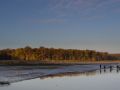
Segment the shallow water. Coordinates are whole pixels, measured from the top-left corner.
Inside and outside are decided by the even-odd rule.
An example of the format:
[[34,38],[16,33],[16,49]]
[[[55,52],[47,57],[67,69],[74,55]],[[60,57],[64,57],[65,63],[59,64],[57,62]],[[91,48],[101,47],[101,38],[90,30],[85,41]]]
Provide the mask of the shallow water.
[[119,69],[118,71],[115,67],[113,70],[108,69],[106,70],[99,70],[91,72],[79,73],[69,73],[59,74],[42,77],[35,79],[23,81],[21,82],[13,83],[10,85],[2,86],[1,85],[0,90],[120,90],[120,74]]

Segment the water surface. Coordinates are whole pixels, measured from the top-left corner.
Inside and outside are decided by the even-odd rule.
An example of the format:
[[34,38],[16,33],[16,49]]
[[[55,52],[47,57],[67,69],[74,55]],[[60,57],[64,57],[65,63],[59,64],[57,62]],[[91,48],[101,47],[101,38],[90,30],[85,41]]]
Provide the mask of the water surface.
[[120,90],[120,74],[119,69],[118,71],[115,67],[113,70],[108,69],[106,70],[99,70],[90,72],[80,73],[68,73],[60,74],[50,75],[42,77],[35,79],[23,81],[21,82],[13,83],[10,85],[6,86],[2,86],[1,85],[0,90]]

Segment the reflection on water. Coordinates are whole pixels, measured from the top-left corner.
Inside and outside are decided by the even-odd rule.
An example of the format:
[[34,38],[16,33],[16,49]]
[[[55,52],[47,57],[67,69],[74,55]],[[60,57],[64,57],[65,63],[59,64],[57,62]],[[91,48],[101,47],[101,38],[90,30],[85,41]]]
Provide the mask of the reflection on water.
[[96,75],[96,71],[92,71],[90,72],[81,72],[83,73],[77,72],[69,72],[57,74],[53,74],[45,76],[40,77],[40,79],[54,78],[59,77],[66,77],[64,76],[68,77],[69,75],[69,77],[80,76],[92,76]]
[[40,77],[40,79],[54,78],[59,77],[68,77],[81,76],[93,76],[102,74],[113,73],[119,73],[120,69],[116,68],[108,68],[110,69],[106,68],[108,69],[102,69],[94,71],[84,72],[69,72],[57,74],[53,74]]
[[107,69],[102,69],[95,71],[81,73],[77,72],[74,73],[70,72],[59,74],[48,75],[46,76],[35,79],[24,81],[16,83],[12,83],[10,86],[6,85],[4,87],[0,87],[0,90],[22,90],[20,89],[25,90],[120,90],[120,84],[119,86],[120,80],[120,70],[116,68],[111,68]]

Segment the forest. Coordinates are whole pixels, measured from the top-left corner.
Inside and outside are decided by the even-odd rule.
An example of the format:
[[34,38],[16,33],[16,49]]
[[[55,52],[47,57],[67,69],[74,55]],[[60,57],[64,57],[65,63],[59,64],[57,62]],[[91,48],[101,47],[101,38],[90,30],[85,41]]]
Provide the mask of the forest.
[[33,48],[29,46],[27,46],[23,48],[11,49],[6,49],[0,50],[0,60],[17,60],[32,61],[42,61],[47,60],[49,61],[54,60],[58,61],[56,60],[69,60],[67,61],[71,60],[88,61],[95,61],[110,60],[118,60],[119,58],[117,56],[110,54],[106,52],[99,52],[92,50],[83,50],[71,49],[67,49],[57,48],[59,49],[51,48],[42,47],[38,48]]

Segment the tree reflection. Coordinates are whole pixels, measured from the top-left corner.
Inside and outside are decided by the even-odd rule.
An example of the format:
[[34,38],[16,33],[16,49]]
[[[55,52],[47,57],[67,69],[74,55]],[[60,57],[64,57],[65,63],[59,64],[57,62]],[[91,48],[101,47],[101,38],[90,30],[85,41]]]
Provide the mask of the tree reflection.
[[119,71],[120,69],[116,68],[112,68],[114,67],[110,68],[106,68],[94,71],[84,72],[68,72],[64,73],[52,74],[44,76],[41,76],[40,79],[54,78],[59,77],[68,77],[81,76],[88,76],[86,77],[93,76],[103,74],[110,73],[114,73],[111,71],[116,71],[114,72],[119,73]]

